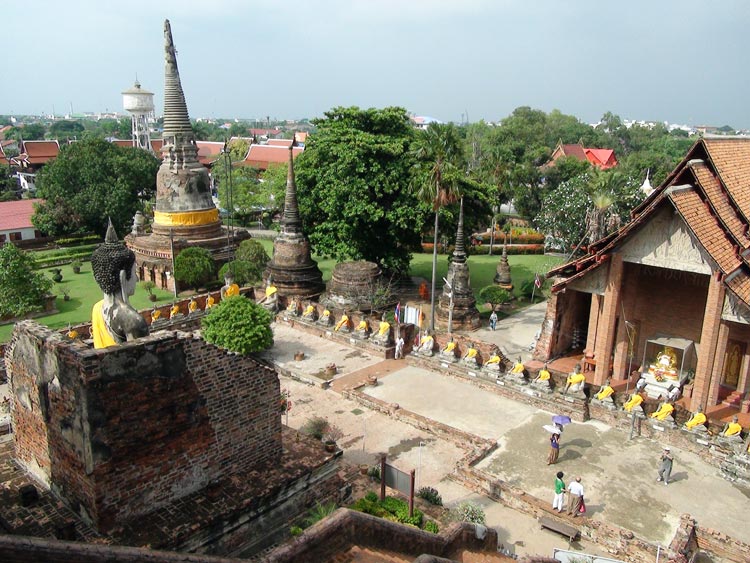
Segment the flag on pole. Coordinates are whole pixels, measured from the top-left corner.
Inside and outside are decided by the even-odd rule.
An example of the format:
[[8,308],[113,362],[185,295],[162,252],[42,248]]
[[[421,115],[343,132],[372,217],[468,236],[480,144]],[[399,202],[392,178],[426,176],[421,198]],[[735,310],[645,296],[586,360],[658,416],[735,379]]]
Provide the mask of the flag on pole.
[[399,323],[400,321],[400,302],[398,302],[395,308],[394,316],[396,323]]
[[542,282],[540,277],[538,273],[535,273],[534,286],[535,284],[536,288],[541,288]]

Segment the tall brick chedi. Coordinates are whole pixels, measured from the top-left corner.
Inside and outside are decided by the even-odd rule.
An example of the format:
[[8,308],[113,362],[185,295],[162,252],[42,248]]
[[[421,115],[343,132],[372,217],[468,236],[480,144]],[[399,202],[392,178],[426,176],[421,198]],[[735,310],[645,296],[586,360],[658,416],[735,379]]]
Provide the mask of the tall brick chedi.
[[190,121],[184,94],[181,84],[170,24],[167,19],[164,24],[165,44],[165,68],[164,123],[162,155],[163,160],[157,175],[157,190],[152,232],[148,234],[133,232],[126,239],[126,243],[135,253],[140,279],[153,281],[163,288],[174,289],[174,279],[171,273],[173,259],[182,249],[192,246],[200,246],[209,250],[214,260],[220,263],[230,260],[238,238],[247,238],[246,233],[242,232],[241,237],[236,237],[233,231],[230,237],[222,226],[218,211],[212,200],[208,170],[199,162],[196,140]]
[[[480,320],[475,298],[470,283],[470,275],[465,246],[465,237],[463,227],[463,198],[461,204],[455,246],[447,274],[448,283],[444,287],[436,309],[436,324],[443,328],[448,328],[450,317],[452,330],[473,330],[479,327]],[[452,315],[450,314],[451,304],[453,308]]]
[[299,215],[293,160],[293,142],[289,149],[289,159],[283,216],[280,223],[280,232],[274,243],[273,256],[264,273],[264,278],[268,284],[270,279],[277,288],[280,295],[291,295],[303,297],[312,297],[320,295],[326,288],[322,280],[322,274],[317,264],[311,257],[309,241],[303,231],[302,222]]

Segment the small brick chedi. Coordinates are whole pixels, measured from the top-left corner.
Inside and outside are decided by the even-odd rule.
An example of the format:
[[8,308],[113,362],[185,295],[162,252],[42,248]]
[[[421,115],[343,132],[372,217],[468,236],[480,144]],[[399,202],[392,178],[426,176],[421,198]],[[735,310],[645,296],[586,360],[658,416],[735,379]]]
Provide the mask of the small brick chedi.
[[289,159],[283,216],[280,223],[280,231],[274,242],[273,256],[267,265],[264,276],[267,285],[274,284],[280,296],[295,296],[305,298],[317,297],[326,289],[322,279],[322,273],[316,262],[312,260],[309,241],[304,233],[299,213],[293,163],[293,142],[289,148]]
[[[447,275],[448,284],[445,284],[436,309],[436,322],[439,326],[447,328],[450,316],[452,330],[473,330],[478,328],[480,324],[480,317],[476,302],[470,283],[470,274],[465,247],[465,238],[463,228],[463,199],[461,201],[459,220],[454,251],[452,256]],[[451,304],[453,308],[452,317],[450,313]]]
[[165,44],[165,85],[164,102],[163,161],[157,175],[157,190],[152,233],[146,234],[142,228],[135,228],[126,238],[127,245],[135,252],[139,278],[155,282],[158,286],[170,290],[174,289],[174,278],[171,274],[172,260],[182,249],[192,246],[200,246],[208,249],[216,262],[226,262],[231,258],[238,240],[248,236],[245,231],[232,232],[229,237],[219,218],[219,212],[212,200],[208,170],[198,161],[198,149],[192,128],[180,79],[170,25],[168,19],[164,24]]

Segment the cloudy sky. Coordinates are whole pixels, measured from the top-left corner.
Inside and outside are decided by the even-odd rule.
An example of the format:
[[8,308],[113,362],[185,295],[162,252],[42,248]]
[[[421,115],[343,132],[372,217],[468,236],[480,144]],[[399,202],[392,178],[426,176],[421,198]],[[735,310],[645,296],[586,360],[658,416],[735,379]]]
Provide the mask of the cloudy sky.
[[131,86],[136,75],[144,87],[156,93],[157,113],[161,113],[163,84],[163,19],[170,18],[190,117],[295,118],[314,117],[339,104],[366,107],[402,106],[415,113],[449,121],[499,120],[521,104],[548,111],[556,109],[594,123],[607,110],[626,118],[750,128],[750,3],[746,0],[626,0],[248,0],[27,0],[2,3],[4,69],[0,73],[0,114],[34,114],[75,111],[122,111],[121,91]]

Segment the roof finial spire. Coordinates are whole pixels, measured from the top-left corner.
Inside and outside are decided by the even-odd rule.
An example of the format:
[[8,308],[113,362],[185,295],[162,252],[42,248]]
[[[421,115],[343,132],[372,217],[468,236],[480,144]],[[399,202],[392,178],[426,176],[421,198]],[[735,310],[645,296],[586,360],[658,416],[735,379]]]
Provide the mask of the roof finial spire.
[[299,212],[297,199],[293,160],[294,138],[289,147],[289,154],[287,180],[285,196],[284,210],[282,222],[282,228],[287,232],[297,232],[301,231],[301,224],[299,216]]
[[455,246],[452,259],[452,262],[466,262],[465,242],[464,231],[464,221],[463,196],[460,201],[460,208],[458,225]]

